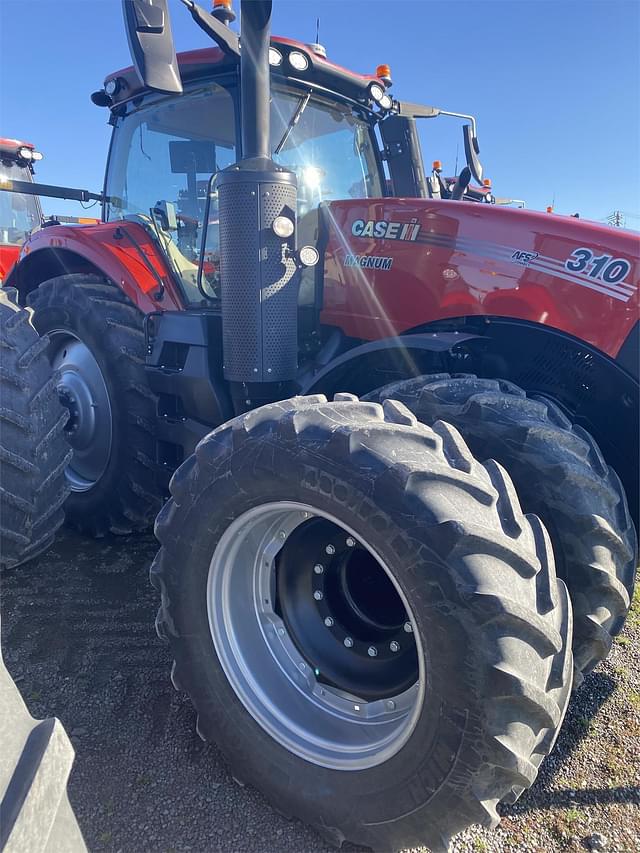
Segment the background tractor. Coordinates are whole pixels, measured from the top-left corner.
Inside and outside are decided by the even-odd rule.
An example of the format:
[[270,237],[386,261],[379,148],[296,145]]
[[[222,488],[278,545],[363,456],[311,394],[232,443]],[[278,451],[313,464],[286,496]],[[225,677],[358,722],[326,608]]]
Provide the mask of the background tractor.
[[[33,194],[33,185],[34,163],[42,159],[43,155],[30,143],[15,139],[0,137],[0,282],[5,279],[19,255],[21,246],[33,231],[44,225],[57,224],[96,224],[100,220],[90,217],[52,216],[45,220],[43,215],[39,197]],[[25,188],[25,193],[12,189],[22,184]],[[43,187],[45,194],[50,194],[51,187]],[[4,191],[10,187],[12,191]]]
[[38,197],[26,194],[2,192],[3,187],[9,182],[15,180],[32,183],[33,162],[42,158],[42,154],[36,151],[32,144],[16,139],[0,137],[0,280],[4,280],[18,257],[21,246],[33,230],[41,225],[42,213]]
[[471,201],[469,181],[483,186],[475,120],[463,128],[467,164],[444,199],[427,182],[415,123],[448,112],[395,99],[388,66],[364,76],[332,64],[322,47],[269,36],[270,2],[242,2],[242,50],[229,3],[216,0],[211,15],[189,0],[183,4],[218,47],[175,55],[165,1],[123,0],[133,67],[112,73],[91,99],[108,110],[113,133],[98,226],[45,228],[30,236],[9,279],[48,340],[73,457],[67,468],[67,518],[93,536],[146,529],[154,520],[162,547],[150,574],[162,597],[157,630],[172,645],[174,685],[189,692],[198,713],[198,733],[219,743],[236,777],[259,786],[280,811],[308,821],[335,844],[347,840],[386,850],[422,844],[443,849],[453,833],[474,822],[496,825],[498,802],[519,797],[554,744],[574,684],[605,656],[628,611],[637,559],[638,467],[638,253],[635,238],[594,224]]

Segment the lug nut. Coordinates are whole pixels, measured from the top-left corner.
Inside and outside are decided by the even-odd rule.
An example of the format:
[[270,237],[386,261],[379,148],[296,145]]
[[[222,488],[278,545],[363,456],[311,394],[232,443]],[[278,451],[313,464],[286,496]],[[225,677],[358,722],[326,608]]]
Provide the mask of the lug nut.
[[378,652],[376,647],[372,646],[371,645],[368,649],[368,656],[373,657],[377,656]]
[[284,540],[286,538],[286,534],[285,531],[280,531],[278,535],[280,539]]
[[386,703],[386,705],[387,709],[391,711],[395,710],[396,706],[394,701],[389,699]]
[[324,625],[330,628],[334,625],[334,619],[329,616],[324,619]]
[[392,640],[389,647],[392,652],[398,652],[400,649],[400,645],[397,641],[393,641]]
[[345,647],[350,648],[354,647],[353,646],[353,639],[350,637],[345,637],[344,642]]
[[327,554],[331,555],[335,554],[336,549],[335,548],[332,544],[330,544],[326,546],[325,550]]
[[318,590],[314,591],[313,596],[315,600],[319,601],[323,599],[323,595],[322,591]]
[[407,633],[411,633],[413,632],[413,628],[410,622],[405,622],[404,625],[404,631]]
[[346,540],[346,545],[351,548],[355,547],[356,543],[355,539],[352,537],[348,537]]
[[324,568],[322,564],[316,564],[314,567],[314,572],[317,574],[321,574],[324,572]]

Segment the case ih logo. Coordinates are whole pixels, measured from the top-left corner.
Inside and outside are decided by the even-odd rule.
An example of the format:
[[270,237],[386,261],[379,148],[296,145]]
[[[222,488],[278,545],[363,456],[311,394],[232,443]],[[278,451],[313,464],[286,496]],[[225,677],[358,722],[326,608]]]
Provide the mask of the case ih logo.
[[535,252],[531,252],[516,250],[511,257],[512,260],[520,265],[527,266],[538,257],[539,253]]
[[358,219],[353,222],[352,227],[352,235],[358,237],[371,237],[407,241],[415,241],[420,231],[420,226],[417,219],[413,219],[409,222],[397,222],[382,220],[366,220]]

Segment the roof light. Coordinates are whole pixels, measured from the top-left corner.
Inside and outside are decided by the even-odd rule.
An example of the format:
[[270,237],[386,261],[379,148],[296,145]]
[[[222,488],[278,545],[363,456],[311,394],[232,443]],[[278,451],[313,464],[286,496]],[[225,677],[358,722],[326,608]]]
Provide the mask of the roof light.
[[484,178],[482,182],[483,187],[490,188],[491,188],[492,184],[492,180],[488,178]]
[[288,57],[290,63],[295,70],[300,71],[304,71],[308,68],[309,64],[309,60],[305,54],[299,51],[292,51]]
[[112,78],[106,81],[104,86],[104,90],[109,97],[112,97],[116,94],[120,87],[120,83],[117,77],[116,78]]
[[282,53],[281,55],[280,51],[273,47],[269,47],[269,64],[276,67],[281,65],[283,60]]
[[39,161],[43,159],[43,154],[40,152],[34,150],[33,152],[32,150],[32,159],[35,161]]
[[442,168],[442,164],[440,160],[434,160],[432,164],[432,166],[433,170],[440,171]]
[[379,64],[376,69],[376,74],[375,76],[383,80],[387,85],[391,85],[392,80],[391,75],[391,67],[387,64]]
[[18,158],[29,161],[33,160],[33,150],[26,146],[21,146],[17,151]]
[[553,206],[547,206],[546,211],[548,213],[553,213],[554,209]]
[[382,109],[388,110],[392,108],[393,104],[393,100],[389,95],[385,93],[381,99],[380,98],[379,104]]
[[369,92],[372,99],[379,103],[384,96],[385,92],[383,88],[377,83],[373,83],[369,88]]
[[227,9],[232,9],[232,0],[214,0],[213,5],[213,9],[223,7]]

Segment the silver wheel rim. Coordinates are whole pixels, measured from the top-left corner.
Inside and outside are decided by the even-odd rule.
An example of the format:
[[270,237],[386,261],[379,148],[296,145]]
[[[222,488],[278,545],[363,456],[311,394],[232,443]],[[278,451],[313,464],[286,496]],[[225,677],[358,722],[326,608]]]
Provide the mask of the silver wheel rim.
[[218,658],[229,682],[243,705],[264,730],[281,745],[305,760],[331,769],[360,770],[386,762],[404,746],[414,729],[424,702],[424,657],[419,636],[414,632],[418,664],[418,677],[413,686],[396,696],[364,701],[324,683],[315,676],[319,673],[297,647],[276,608],[276,557],[293,531],[308,520],[320,517],[335,524],[367,550],[389,577],[402,601],[410,624],[416,623],[405,596],[383,561],[357,533],[330,515],[308,505],[292,502],[273,502],[251,509],[239,517],[226,529],[213,554],[208,575],[207,602],[210,631]]
[[69,420],[66,426],[66,436],[73,450],[73,457],[66,470],[66,478],[73,492],[85,492],[92,488],[104,474],[111,455],[112,441],[112,413],[106,382],[97,361],[87,346],[70,331],[57,329],[48,333],[51,342],[49,350],[52,367],[58,372],[58,394],[61,402],[69,411]]

